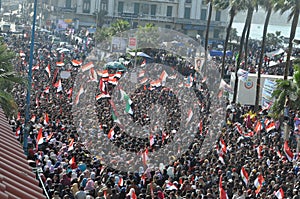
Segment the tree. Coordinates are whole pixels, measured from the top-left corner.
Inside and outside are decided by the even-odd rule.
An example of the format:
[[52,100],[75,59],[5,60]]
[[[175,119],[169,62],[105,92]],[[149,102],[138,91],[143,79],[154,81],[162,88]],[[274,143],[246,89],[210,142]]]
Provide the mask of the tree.
[[122,20],[117,20],[109,27],[102,27],[98,29],[97,30],[95,36],[97,42],[101,42],[109,39],[110,37],[122,32],[130,29],[130,25],[128,21]]
[[272,11],[274,4],[273,5],[273,0],[260,0],[259,3],[266,11],[267,12],[264,24],[263,35],[262,39],[260,57],[259,56],[258,72],[256,90],[255,107],[255,111],[258,111],[259,103],[259,99],[261,80],[261,71],[265,49],[266,39],[267,31],[269,23],[269,21]]
[[139,48],[142,47],[157,48],[157,43],[158,45],[159,41],[160,34],[157,27],[152,23],[148,23],[144,25],[146,26],[138,26],[138,29],[136,33],[138,42],[138,46]]
[[236,62],[235,73],[235,80],[234,89],[233,98],[233,102],[236,102],[237,93],[238,83],[238,71],[240,64],[243,51],[243,47],[245,39],[246,32],[249,25],[249,23],[251,23],[252,16],[254,11],[254,7],[252,6],[251,5],[252,1],[251,0],[247,0],[245,4],[248,8],[246,20],[241,37],[240,41],[239,52],[237,56]]
[[209,32],[210,27],[212,12],[213,0],[206,0],[206,3],[209,4],[209,9],[208,9],[209,11],[207,21],[206,29],[205,44],[205,69],[204,69],[206,72],[206,68],[208,53],[208,48]]
[[97,12],[95,12],[96,22],[96,28],[99,28],[97,27],[101,28],[103,26],[105,17],[108,13],[106,10],[101,10]]
[[275,6],[276,11],[279,10],[280,10],[281,15],[282,14],[287,11],[291,11],[290,16],[289,14],[288,20],[289,22],[292,18],[291,30],[290,33],[288,50],[287,54],[287,58],[285,66],[284,75],[284,80],[288,80],[287,79],[289,73],[289,69],[291,64],[291,60],[290,60],[293,48],[293,40],[294,40],[297,27],[299,18],[300,10],[300,1],[298,0],[278,0],[278,2]]
[[230,36],[231,29],[234,18],[237,13],[238,7],[236,3],[237,1],[228,0],[224,1],[220,0],[215,0],[215,7],[221,9],[225,9],[229,7],[230,7],[229,14],[230,18],[229,23],[226,30],[226,36],[223,49],[222,63],[221,72],[221,78],[225,77],[224,76],[225,70],[225,62],[226,54],[228,43]]
[[291,99],[292,103],[290,104],[290,108],[296,110],[300,105],[300,59],[298,59],[294,61],[294,71],[293,78],[289,80],[278,80],[277,83],[276,89],[273,91],[272,96],[275,100],[273,106],[272,104],[271,112],[272,110],[272,115],[274,118],[278,118],[283,114],[284,104],[285,99],[286,95],[289,95]]
[[283,41],[281,34],[281,31],[276,31],[274,35],[274,33],[267,33],[266,38],[265,45],[268,46],[269,46],[276,49],[277,48],[282,45]]
[[12,52],[8,51],[5,45],[4,45],[2,41],[0,41],[0,105],[7,116],[7,117],[11,117],[11,116],[16,114],[17,109],[17,105],[14,100],[13,96],[11,95],[11,91],[13,88],[13,84],[16,83],[22,83],[23,79],[19,77],[15,71],[13,70],[12,61],[13,57],[14,59],[14,55]]
[[[247,26],[247,32],[245,40],[245,43],[244,48],[245,46],[244,55],[245,53],[244,60],[244,68],[247,69],[248,59],[248,45],[250,33],[251,28],[251,24],[253,16],[253,14],[254,10],[251,12],[251,16],[249,16],[249,20]],[[252,0],[250,4],[248,5],[248,9],[254,9],[257,11],[258,9],[258,1],[256,0]]]

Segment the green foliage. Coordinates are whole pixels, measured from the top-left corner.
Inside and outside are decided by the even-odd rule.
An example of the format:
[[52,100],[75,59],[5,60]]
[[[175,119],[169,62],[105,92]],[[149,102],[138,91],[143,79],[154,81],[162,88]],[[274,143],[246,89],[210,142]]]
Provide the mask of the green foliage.
[[7,50],[6,46],[2,43],[0,43],[0,105],[3,109],[6,115],[9,117],[16,113],[17,109],[17,106],[14,100],[14,99],[10,93],[13,87],[14,82],[15,83],[24,83],[23,79],[18,76],[16,72],[14,72],[11,60],[13,59],[15,54]]
[[277,118],[281,116],[283,112],[284,104],[286,95],[289,95],[291,99],[291,109],[299,109],[300,105],[300,64],[299,66],[300,60],[295,60],[294,65],[294,72],[293,79],[289,80],[277,80],[277,86],[272,95],[274,97],[275,101],[272,107],[272,113],[275,118]]
[[158,29],[154,24],[150,23],[149,23],[144,26],[138,26],[138,29],[136,33],[138,42],[138,46],[139,48],[141,47],[143,48],[148,47],[155,48],[157,47],[157,43],[159,43],[159,36],[160,36],[157,30]]
[[282,45],[283,41],[283,36],[281,36],[281,32],[280,31],[276,31],[275,35],[274,33],[267,33],[266,38],[266,46],[274,46],[274,48],[276,48]]
[[97,42],[101,42],[108,39],[113,36],[117,34],[130,29],[130,25],[128,21],[118,19],[117,21],[110,25],[112,26],[108,27],[104,27],[97,29],[95,36]]

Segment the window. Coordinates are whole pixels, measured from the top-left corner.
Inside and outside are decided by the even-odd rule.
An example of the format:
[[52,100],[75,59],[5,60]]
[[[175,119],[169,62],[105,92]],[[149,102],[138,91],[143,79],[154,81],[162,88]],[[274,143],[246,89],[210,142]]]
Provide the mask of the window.
[[156,5],[151,5],[151,16],[155,16],[156,14]]
[[207,5],[206,0],[202,0],[202,5]]
[[90,7],[91,3],[90,0],[84,0],[83,3],[83,13],[90,13]]
[[172,8],[174,7],[170,6],[167,6],[167,11],[166,15],[169,17],[172,17]]
[[191,8],[189,7],[185,7],[184,14],[184,18],[186,19],[190,19],[190,12]]
[[71,0],[66,0],[66,4],[65,7],[70,9],[71,7]]
[[201,9],[201,18],[199,19],[203,20],[206,20],[207,10],[205,9]]
[[171,25],[165,25],[165,28],[170,29],[171,29]]
[[139,15],[140,11],[140,4],[138,3],[134,3],[134,14]]
[[149,4],[142,4],[142,14],[147,15],[149,14]]
[[220,30],[216,29],[214,31],[214,38],[219,38],[220,32]]
[[100,10],[106,10],[107,12],[108,8],[108,0],[101,0],[100,5]]
[[193,0],[187,0],[184,2],[189,3],[193,2],[191,1]]
[[216,11],[216,14],[215,21],[220,21],[221,17],[221,12],[220,11]]
[[121,13],[122,15],[124,7],[124,2],[119,1],[118,4],[118,13]]

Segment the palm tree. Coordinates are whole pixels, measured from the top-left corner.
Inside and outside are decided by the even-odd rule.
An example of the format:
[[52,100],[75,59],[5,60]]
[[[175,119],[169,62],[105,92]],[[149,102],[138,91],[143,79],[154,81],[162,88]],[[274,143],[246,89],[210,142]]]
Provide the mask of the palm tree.
[[14,82],[15,83],[22,83],[23,79],[19,77],[18,76],[16,72],[14,72],[12,65],[12,59],[14,58],[14,54],[13,53],[8,51],[5,45],[0,40],[0,105],[7,116],[8,117],[10,117],[16,113],[17,109],[17,105],[14,100],[13,96],[10,93],[13,87]]
[[215,0],[215,2],[214,3],[216,8],[222,9],[226,9],[230,6],[229,14],[230,18],[229,23],[226,30],[226,37],[224,42],[223,51],[222,61],[221,74],[221,78],[225,77],[224,76],[225,70],[225,61],[227,48],[230,35],[232,25],[234,18],[237,13],[238,9],[237,2],[239,1],[229,0],[224,1],[220,0]]
[[290,64],[290,60],[293,48],[293,40],[294,40],[297,27],[299,18],[300,10],[300,1],[298,0],[278,0],[278,2],[275,6],[275,11],[280,10],[281,15],[282,14],[287,11],[291,11],[290,16],[289,14],[288,20],[289,22],[292,18],[293,19],[292,22],[289,40],[289,44],[288,48],[286,64],[285,65],[284,76],[284,80],[287,80],[287,77],[289,73]]
[[209,32],[211,20],[212,12],[213,0],[206,0],[206,3],[209,4],[209,11],[207,21],[206,29],[205,44],[205,61],[204,74],[206,70],[207,61],[208,53],[208,46]]
[[261,51],[259,59],[257,81],[256,90],[255,107],[255,111],[258,111],[259,104],[259,100],[261,76],[261,71],[263,59],[264,54],[265,50],[265,46],[266,40],[267,31],[269,23],[269,21],[272,11],[274,4],[274,0],[260,0],[259,3],[266,11],[267,12],[264,24],[263,34],[261,46]]
[[245,4],[244,5],[248,7],[246,20],[241,37],[240,41],[239,52],[237,56],[236,62],[235,73],[235,82],[234,87],[233,102],[236,102],[237,93],[238,85],[238,71],[240,64],[243,51],[243,47],[245,39],[246,32],[249,26],[249,23],[251,23],[252,17],[254,10],[253,3],[252,5],[252,0],[246,0]]

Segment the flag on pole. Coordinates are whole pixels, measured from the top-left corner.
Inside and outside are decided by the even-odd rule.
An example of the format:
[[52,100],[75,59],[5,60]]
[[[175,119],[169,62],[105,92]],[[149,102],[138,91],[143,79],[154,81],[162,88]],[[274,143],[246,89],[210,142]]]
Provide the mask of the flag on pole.
[[38,145],[43,144],[43,135],[42,128],[40,128],[37,136],[36,143],[36,150],[38,150]]
[[148,148],[146,148],[144,152],[142,154],[142,160],[144,165],[147,166],[148,158]]
[[72,60],[71,62],[74,67],[77,67],[82,65],[82,62],[77,60]]
[[88,62],[88,63],[82,66],[81,68],[82,72],[84,72],[94,67],[94,66],[93,62]]
[[254,129],[255,132],[257,133],[261,131],[262,129],[262,125],[260,121],[258,120]]
[[151,134],[150,134],[149,138],[150,144],[150,146],[151,148],[154,143],[154,136]]
[[115,135],[114,128],[115,127],[112,127],[109,132],[108,134],[108,138],[111,140],[115,139],[114,138],[114,133]]
[[49,123],[49,117],[47,113],[45,113],[44,116],[44,125],[48,125]]
[[266,131],[269,132],[272,130],[274,130],[276,128],[275,123],[276,122],[272,121],[266,126]]
[[263,156],[262,155],[263,146],[261,145],[256,148],[256,149],[258,156],[259,159],[262,159]]
[[266,181],[264,179],[261,173],[259,176],[258,174],[258,176],[254,182],[254,184],[257,189],[255,191],[256,195],[257,194],[260,192],[264,182]]
[[111,97],[109,94],[106,94],[102,93],[96,96],[96,100],[105,99],[107,99]]
[[68,99],[71,99],[72,95],[72,88],[71,88],[67,91]]
[[121,187],[124,185],[124,181],[122,177],[119,177],[118,186]]
[[294,155],[290,148],[288,144],[288,141],[285,141],[284,144],[284,152],[286,155],[287,159],[291,162],[293,161],[293,157]]
[[71,169],[76,169],[78,167],[75,160],[75,159],[74,155],[70,160],[69,162]]
[[219,143],[223,152],[223,153],[227,153],[227,147],[225,142],[221,137]]
[[220,176],[219,183],[219,191],[220,199],[228,199],[228,197],[226,192],[222,186],[222,176]]
[[61,92],[63,90],[62,87],[61,79],[59,79],[57,88],[57,92]]
[[68,147],[68,151],[70,151],[74,149],[74,139],[71,139],[71,140]]
[[241,169],[241,177],[246,185],[248,184],[249,178],[248,174],[245,168],[243,166]]
[[75,100],[75,104],[76,106],[79,102],[80,97],[84,92],[83,86],[81,84],[81,86],[78,93],[77,94]]
[[282,188],[281,188],[276,192],[273,194],[279,199],[283,199],[284,197],[284,192]]
[[49,63],[45,69],[48,74],[49,78],[51,77],[51,70],[50,65]]
[[133,111],[131,107],[132,102],[131,100],[124,90],[120,89],[121,94],[122,98],[126,103],[125,112],[131,114],[132,116],[133,112]]
[[21,127],[19,126],[16,130],[16,134],[15,132],[16,138],[19,138],[19,136],[21,132]]
[[30,121],[34,123],[36,119],[36,116],[34,115],[33,114],[30,120]]

